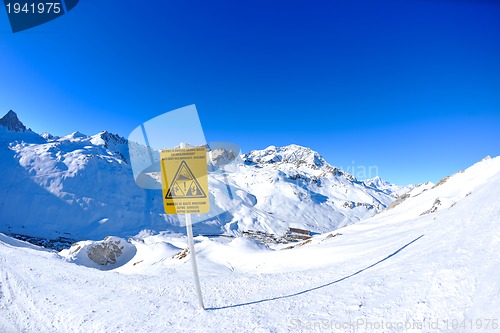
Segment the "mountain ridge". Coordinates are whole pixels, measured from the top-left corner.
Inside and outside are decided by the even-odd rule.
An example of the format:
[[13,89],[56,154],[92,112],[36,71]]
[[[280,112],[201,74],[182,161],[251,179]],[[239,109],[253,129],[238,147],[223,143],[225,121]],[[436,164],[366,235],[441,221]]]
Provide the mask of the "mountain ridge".
[[[160,191],[140,189],[135,183],[131,168],[127,140],[121,136],[104,131],[92,136],[77,132],[61,137],[8,130],[0,131],[0,143],[6,149],[0,150],[4,168],[9,176],[0,180],[0,215],[3,222],[0,226],[0,232],[56,237],[64,235],[78,239],[98,239],[108,235],[131,236],[143,229],[184,232],[183,220],[174,215],[164,215]],[[219,214],[194,225],[195,233],[219,234],[223,233],[235,235],[249,229],[281,234],[290,226],[308,229],[315,232],[324,232],[342,227],[378,213],[387,207],[398,195],[385,189],[367,185],[348,173],[328,164],[320,154],[306,147],[291,145],[282,147],[271,146],[263,150],[254,150],[240,157],[232,169],[219,169],[209,175],[211,205]],[[220,149],[209,153],[216,163],[232,160]],[[22,209],[21,203],[29,201],[30,209]]]

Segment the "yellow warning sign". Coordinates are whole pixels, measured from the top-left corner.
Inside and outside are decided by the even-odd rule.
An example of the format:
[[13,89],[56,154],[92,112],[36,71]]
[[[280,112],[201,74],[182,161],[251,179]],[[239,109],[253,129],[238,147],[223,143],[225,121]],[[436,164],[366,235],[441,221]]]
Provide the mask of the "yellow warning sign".
[[209,205],[208,190],[208,178],[207,173],[206,150],[203,146],[194,148],[183,148],[164,150],[161,151],[161,166],[162,186],[165,212],[168,214],[191,214],[208,213],[210,209]]

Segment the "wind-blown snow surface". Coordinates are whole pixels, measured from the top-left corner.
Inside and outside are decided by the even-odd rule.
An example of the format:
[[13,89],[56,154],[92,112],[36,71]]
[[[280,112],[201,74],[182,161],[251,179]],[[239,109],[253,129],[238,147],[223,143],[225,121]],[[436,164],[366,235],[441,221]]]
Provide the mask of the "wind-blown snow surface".
[[[307,244],[290,249],[272,249],[248,239],[236,239],[196,237],[196,248],[206,311],[198,311],[188,256],[180,259],[171,258],[185,246],[185,239],[173,234],[140,234],[130,242],[137,250],[133,258],[115,269],[106,271],[86,267],[67,251],[55,253],[0,235],[0,331],[5,332],[246,332],[279,332],[320,330],[340,332],[400,332],[409,327],[411,332],[431,332],[498,331],[500,302],[500,201],[500,157],[483,160],[470,168],[454,175],[434,187],[421,188],[392,208],[371,218],[327,234],[317,235]],[[438,197],[443,204],[435,204]]]
[[[143,190],[135,184],[131,169],[127,141],[123,138],[105,131],[90,137],[78,132],[59,138],[47,134],[39,135],[26,128],[12,111],[8,113],[0,127],[0,163],[2,170],[0,181],[0,232],[50,238],[64,237],[77,240],[86,239],[101,239],[109,235],[130,237],[144,229],[180,232],[184,230],[177,216],[165,215],[160,190]],[[195,226],[195,234],[238,234],[243,230],[254,229],[281,234],[289,227],[305,228],[315,232],[324,232],[353,223],[380,212],[397,197],[397,187],[382,181],[366,183],[356,180],[353,176],[329,165],[319,154],[305,147],[292,145],[285,147],[271,147],[244,155],[243,160],[230,171],[210,173],[210,193],[213,211],[225,212]],[[212,155],[218,164],[229,152],[213,151]]]

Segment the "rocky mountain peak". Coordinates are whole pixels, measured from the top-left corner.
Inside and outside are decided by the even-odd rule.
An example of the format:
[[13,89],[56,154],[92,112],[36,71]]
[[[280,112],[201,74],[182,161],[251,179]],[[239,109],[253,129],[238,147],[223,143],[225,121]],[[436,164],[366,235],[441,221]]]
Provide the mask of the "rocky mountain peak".
[[97,136],[101,138],[105,143],[110,144],[126,144],[129,142],[125,138],[119,135],[111,133],[105,130],[105,131],[100,132]]
[[17,115],[14,111],[10,110],[5,116],[0,119],[0,125],[5,127],[9,130],[17,132],[23,132],[32,131],[28,129],[27,129],[24,124],[20,121]]

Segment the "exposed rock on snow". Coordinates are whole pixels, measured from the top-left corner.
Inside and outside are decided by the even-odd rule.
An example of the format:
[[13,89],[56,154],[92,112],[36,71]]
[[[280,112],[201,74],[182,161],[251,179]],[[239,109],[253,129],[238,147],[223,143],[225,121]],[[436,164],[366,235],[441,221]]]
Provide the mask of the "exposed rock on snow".
[[431,208],[423,212],[421,215],[423,215],[435,212],[441,205],[441,200],[438,198],[437,197],[433,204]]
[[400,196],[393,202],[387,207],[387,209],[391,209],[402,203],[405,200],[410,197],[410,194],[408,193],[406,193]]
[[136,249],[134,245],[121,238],[112,236],[108,236],[103,241],[81,241],[72,245],[70,249],[61,251],[60,254],[69,261],[82,265],[95,268],[106,269],[112,269],[120,266],[126,263],[133,258],[136,253]]
[[19,120],[17,115],[14,111],[10,110],[4,117],[0,118],[0,126],[4,126],[5,127],[9,130],[17,132],[23,132],[30,131],[32,130],[26,128],[24,124]]
[[180,260],[186,258],[189,254],[190,253],[189,248],[185,248],[172,256],[172,259],[175,259]]
[[91,260],[100,265],[115,264],[118,257],[122,255],[122,251],[124,248],[124,246],[120,244],[121,240],[114,241],[108,237],[101,243],[97,243],[89,246],[88,251],[88,256]]

